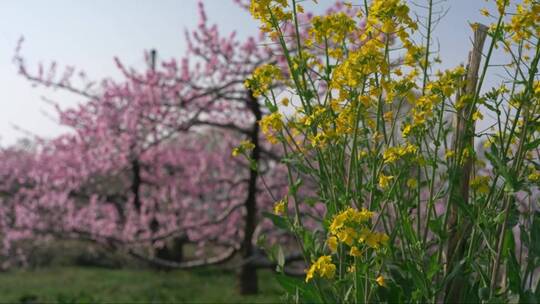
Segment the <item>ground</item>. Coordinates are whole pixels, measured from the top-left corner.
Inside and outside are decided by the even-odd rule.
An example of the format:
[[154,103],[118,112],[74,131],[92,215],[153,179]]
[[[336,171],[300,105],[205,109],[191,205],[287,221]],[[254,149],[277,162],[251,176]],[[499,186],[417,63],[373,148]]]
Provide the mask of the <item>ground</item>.
[[259,276],[260,294],[256,296],[239,296],[236,291],[236,285],[234,273],[217,270],[177,271],[169,272],[162,272],[147,270],[120,270],[97,268],[64,267],[25,271],[12,271],[0,274],[0,303],[36,303],[49,302],[69,304],[76,303],[132,303],[136,302],[143,303],[272,303],[278,302],[282,292],[271,272],[267,271],[260,271]]

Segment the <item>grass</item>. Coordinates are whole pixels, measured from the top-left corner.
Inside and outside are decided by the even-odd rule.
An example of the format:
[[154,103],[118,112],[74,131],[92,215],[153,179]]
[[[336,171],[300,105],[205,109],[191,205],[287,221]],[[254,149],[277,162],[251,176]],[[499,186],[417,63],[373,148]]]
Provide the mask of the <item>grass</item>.
[[61,267],[27,271],[14,271],[0,274],[0,303],[99,303],[274,303],[279,302],[282,292],[271,272],[267,271],[259,271],[259,278],[260,294],[253,296],[241,296],[237,293],[234,273],[211,269],[206,270],[162,272],[147,270],[115,270],[96,268],[66,267]]

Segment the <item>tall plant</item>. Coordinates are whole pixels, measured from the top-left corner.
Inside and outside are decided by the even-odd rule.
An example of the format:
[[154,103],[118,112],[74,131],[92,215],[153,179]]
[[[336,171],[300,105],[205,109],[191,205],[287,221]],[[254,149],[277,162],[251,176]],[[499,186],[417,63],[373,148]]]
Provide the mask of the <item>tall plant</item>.
[[[279,280],[297,302],[361,302],[384,301],[394,302],[477,301],[540,301],[540,289],[532,276],[540,265],[540,214],[538,208],[540,121],[540,85],[538,71],[540,56],[540,1],[527,0],[513,6],[506,0],[495,0],[495,11],[481,10],[495,21],[488,27],[473,23],[474,39],[468,65],[433,73],[437,60],[433,50],[434,1],[426,1],[427,17],[421,26],[412,18],[409,6],[401,0],[376,0],[359,3],[356,17],[337,12],[302,22],[303,7],[298,0],[252,0],[250,10],[270,39],[280,46],[287,63],[286,68],[271,64],[258,68],[245,85],[265,100],[270,113],[259,122],[269,141],[279,145],[286,151],[282,160],[288,167],[289,191],[286,200],[277,201],[274,221],[295,234],[309,266],[303,283],[282,275]],[[307,202],[297,195],[305,175],[318,183],[317,200],[325,204],[327,212],[319,221],[324,233],[314,232],[303,225],[300,209]],[[496,73],[492,59],[499,48],[504,50],[508,61],[501,66],[506,74],[500,85],[487,89],[486,79]],[[286,99],[286,111],[275,86],[278,81],[293,96]],[[491,127],[482,130],[475,124],[484,117]],[[421,44],[415,41],[415,37],[423,37]],[[294,33],[284,31],[292,25]]]

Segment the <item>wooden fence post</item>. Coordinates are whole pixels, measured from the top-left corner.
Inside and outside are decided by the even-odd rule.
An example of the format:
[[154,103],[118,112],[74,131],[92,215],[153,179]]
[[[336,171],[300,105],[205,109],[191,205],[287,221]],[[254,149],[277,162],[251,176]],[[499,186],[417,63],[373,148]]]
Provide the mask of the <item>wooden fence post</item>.
[[[456,170],[450,174],[450,191],[447,204],[450,213],[447,227],[449,232],[448,244],[446,254],[446,274],[451,273],[453,269],[462,258],[464,253],[467,236],[470,225],[466,218],[462,218],[460,223],[458,202],[468,205],[470,178],[472,173],[474,160],[474,144],[475,122],[467,119],[477,110],[473,102],[477,89],[478,76],[482,55],[482,50],[487,37],[488,27],[481,24],[473,24],[474,32],[473,48],[469,55],[465,86],[463,92],[459,92],[455,102],[459,102],[462,97],[470,100],[461,106],[456,114],[456,127],[453,142],[453,149],[456,153],[454,168]],[[446,301],[450,303],[457,303],[461,302],[461,295],[467,283],[458,275],[449,282],[447,288]]]

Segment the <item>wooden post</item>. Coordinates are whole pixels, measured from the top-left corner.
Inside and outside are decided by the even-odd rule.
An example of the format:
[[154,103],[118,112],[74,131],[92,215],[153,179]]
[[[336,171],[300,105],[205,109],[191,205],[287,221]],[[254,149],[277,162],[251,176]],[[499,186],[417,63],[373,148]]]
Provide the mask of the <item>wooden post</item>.
[[[473,169],[474,157],[473,153],[463,153],[468,149],[473,149],[474,145],[475,121],[467,121],[473,112],[477,110],[472,101],[474,100],[477,88],[478,76],[482,55],[482,51],[487,35],[488,27],[481,24],[474,24],[474,33],[473,48],[469,55],[465,87],[463,91],[458,93],[457,102],[462,97],[468,97],[471,101],[461,106],[456,115],[456,128],[453,143],[453,149],[456,153],[456,162],[455,167],[456,171],[451,174],[450,186],[452,190],[449,196],[447,204],[449,215],[449,219],[447,227],[449,232],[448,244],[446,254],[446,274],[450,273],[452,270],[463,257],[468,232],[470,225],[463,217],[460,222],[458,203],[468,204],[470,179]],[[448,285],[446,301],[450,303],[457,303],[462,302],[461,296],[463,291],[466,286],[466,282],[458,275],[451,280]]]

